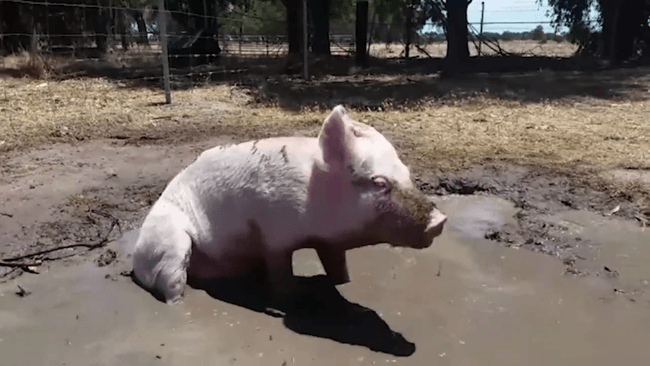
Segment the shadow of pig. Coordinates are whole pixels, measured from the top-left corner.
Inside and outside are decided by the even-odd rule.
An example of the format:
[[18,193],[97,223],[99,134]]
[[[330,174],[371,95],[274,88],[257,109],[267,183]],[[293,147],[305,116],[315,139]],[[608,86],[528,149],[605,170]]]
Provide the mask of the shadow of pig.
[[[328,277],[323,275],[308,277],[298,277],[299,282],[298,291],[294,296],[290,308],[282,309],[284,325],[296,333],[334,340],[340,343],[367,347],[371,350],[401,357],[411,356],[416,351],[416,345],[405,339],[403,335],[392,330],[386,322],[373,310],[348,301],[342,296]],[[203,290],[211,297],[228,303],[273,316],[278,314],[267,311],[270,297],[270,287],[258,273],[246,277],[221,279],[202,282],[189,280],[187,284],[196,289]]]

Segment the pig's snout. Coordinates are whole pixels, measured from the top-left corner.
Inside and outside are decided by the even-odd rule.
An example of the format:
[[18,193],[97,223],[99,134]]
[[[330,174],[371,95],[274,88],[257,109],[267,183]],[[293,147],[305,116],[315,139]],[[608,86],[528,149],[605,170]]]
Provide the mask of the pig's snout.
[[433,243],[434,239],[439,236],[442,232],[447,219],[446,215],[445,215],[437,209],[434,209],[430,214],[428,224],[424,232],[423,242],[421,248],[426,248],[430,247]]

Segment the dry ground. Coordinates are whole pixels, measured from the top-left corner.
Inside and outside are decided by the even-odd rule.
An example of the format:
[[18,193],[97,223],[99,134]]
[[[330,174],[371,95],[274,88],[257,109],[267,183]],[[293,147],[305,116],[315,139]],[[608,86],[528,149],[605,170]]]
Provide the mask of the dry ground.
[[[522,54],[540,56],[563,57],[569,57],[573,55],[579,47],[568,42],[558,42],[552,41],[542,42],[530,40],[514,40],[512,41],[500,41],[498,42],[503,51],[515,54]],[[376,57],[397,57],[404,52],[404,44],[371,43],[370,55]],[[410,56],[427,57],[444,57],[446,54],[446,41],[424,45],[420,48],[415,48],[410,51]],[[494,46],[481,45],[481,55],[490,56],[496,54]],[[469,42],[470,56],[474,56],[478,54],[478,50],[475,43]]]
[[[356,110],[355,115],[359,120],[370,124],[393,138],[405,153],[427,166],[449,169],[461,167],[487,159],[505,159],[544,165],[564,166],[578,163],[606,168],[620,167],[649,168],[650,125],[646,122],[650,111],[650,102],[643,100],[632,101],[587,99],[570,102],[551,101],[536,103],[526,103],[493,98],[488,95],[442,103],[430,103],[407,109],[388,105],[380,111]],[[98,138],[159,138],[176,140],[193,139],[210,131],[251,138],[289,133],[298,129],[314,135],[328,110],[321,108],[304,108],[299,112],[290,112],[277,107],[255,105],[250,90],[229,85],[211,85],[173,92],[173,105],[163,105],[164,97],[159,89],[131,87],[125,83],[99,79],[79,79],[59,81],[5,78],[0,79],[0,150],[5,152],[37,146],[45,143],[86,141]]]
[[[579,47],[568,42],[556,42],[551,40],[544,42],[529,40],[515,40],[511,41],[498,41],[499,45],[503,51],[515,54],[558,57],[571,57]],[[285,44],[271,43],[267,45],[263,43],[243,42],[240,49],[238,42],[230,42],[223,45],[223,51],[232,55],[248,57],[255,56],[285,56],[289,47]],[[369,51],[370,57],[386,58],[403,57],[405,46],[401,43],[372,42]],[[411,48],[410,57],[444,57],[446,53],[446,42],[438,42]],[[346,55],[354,50],[354,46],[350,44],[332,42],[331,47],[332,54],[339,55]],[[487,56],[496,55],[496,46],[481,45],[481,54]],[[477,45],[470,41],[469,45],[471,57],[478,54]]]

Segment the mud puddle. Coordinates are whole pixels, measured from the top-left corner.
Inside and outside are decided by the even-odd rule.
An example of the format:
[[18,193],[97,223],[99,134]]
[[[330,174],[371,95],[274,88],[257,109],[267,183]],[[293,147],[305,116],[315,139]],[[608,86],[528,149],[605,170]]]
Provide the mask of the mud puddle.
[[[643,175],[625,176],[601,173],[603,180],[588,170],[562,173],[550,169],[496,164],[478,166],[462,172],[446,174],[432,172],[417,182],[424,191],[443,197],[450,194],[469,195],[486,195],[500,197],[514,204],[514,218],[498,229],[491,228],[486,231],[484,237],[512,248],[522,248],[556,257],[566,266],[566,273],[581,276],[590,275],[614,277],[618,274],[612,267],[618,265],[615,258],[606,263],[603,257],[601,262],[588,262],[598,256],[600,248],[604,246],[611,248],[616,246],[604,242],[604,236],[588,235],[594,231],[584,227],[604,227],[606,232],[622,233],[618,241],[622,246],[635,247],[647,237],[644,228],[650,217],[650,187],[640,180]],[[571,215],[584,223],[577,225],[585,230],[580,230],[555,215]]]
[[650,228],[639,227],[635,222],[618,218],[611,218],[585,211],[568,210],[544,217],[549,223],[561,226],[564,230],[567,237],[581,238],[581,243],[583,256],[576,257],[576,263],[571,264],[571,268],[579,268],[583,274],[590,274],[615,280],[613,294],[621,295],[632,301],[650,301],[649,291],[650,271]]
[[[130,232],[118,243],[112,243],[109,249],[118,253],[115,261],[99,268],[90,261],[80,266],[53,266],[49,272],[38,275],[27,274],[0,286],[0,351],[4,365],[171,365],[181,364],[274,365],[390,364],[427,365],[543,365],[569,363],[577,365],[608,365],[616,363],[646,364],[650,359],[647,345],[650,340],[650,302],[633,302],[612,293],[612,285],[625,278],[640,278],[645,274],[642,244],[650,242],[646,232],[630,232],[631,228],[617,222],[612,224],[567,212],[547,219],[576,223],[571,229],[601,245],[598,260],[608,261],[620,254],[629,254],[618,278],[592,276],[578,277],[566,276],[564,263],[547,255],[527,250],[514,250],[483,238],[486,234],[516,223],[517,208],[505,200],[492,197],[450,196],[436,200],[448,215],[450,224],[434,246],[423,251],[389,248],[387,244],[348,252],[352,282],[329,291],[322,289],[320,312],[280,319],[211,297],[207,292],[188,288],[186,300],[175,308],[159,302],[123,275],[129,270],[128,249],[138,232]],[[313,250],[302,250],[294,256],[295,273],[317,279],[322,269]],[[342,300],[353,310],[344,317],[328,314],[327,307]],[[619,240],[612,246],[604,232]],[[18,296],[18,285],[29,293]]]

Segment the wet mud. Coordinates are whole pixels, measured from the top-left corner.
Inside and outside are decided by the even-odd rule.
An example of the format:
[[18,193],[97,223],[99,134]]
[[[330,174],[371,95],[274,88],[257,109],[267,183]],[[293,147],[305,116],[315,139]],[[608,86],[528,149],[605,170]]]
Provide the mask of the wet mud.
[[[491,227],[485,232],[484,237],[508,247],[525,249],[546,254],[557,258],[565,264],[567,274],[578,275],[612,276],[615,263],[605,264],[598,269],[590,261],[597,256],[603,245],[601,237],[591,235],[596,227],[621,234],[614,240],[623,242],[644,232],[650,215],[650,185],[647,180],[650,175],[643,172],[623,174],[621,170],[606,174],[609,182],[597,176],[563,174],[550,169],[499,164],[478,166],[462,172],[436,175],[429,174],[428,179],[419,178],[417,182],[423,191],[439,196],[455,195],[496,196],[511,202],[516,210],[512,213],[515,221],[500,227]],[[629,190],[625,192],[612,192],[611,188],[599,190],[595,188],[606,186],[607,182],[627,184],[632,183],[639,185],[637,190]],[[558,217],[574,217],[576,222]]]
[[[209,289],[189,288],[186,300],[178,307],[165,306],[131,281],[129,243],[135,242],[138,226],[169,180],[206,148],[225,142],[221,139],[176,146],[131,146],[99,141],[79,146],[60,145],[11,156],[0,173],[0,260],[25,266],[0,266],[0,350],[3,365],[217,364],[310,365],[393,363],[459,365],[544,365],[569,362],[579,365],[608,365],[615,362],[648,363],[650,294],[650,229],[643,227],[645,217],[650,218],[644,189],[614,192],[587,180],[597,176],[577,176],[541,168],[495,163],[460,172],[419,172],[417,184],[449,218],[445,231],[432,247],[425,250],[396,249],[383,245],[348,252],[352,282],[336,288],[322,276],[323,269],[314,252],[303,250],[294,255],[294,268],[308,292],[303,294],[303,311],[278,320],[263,313],[263,297],[254,283],[234,281]],[[644,188],[646,173],[618,170],[601,174],[598,179],[622,182]],[[57,249],[74,243],[86,245]]]
[[[514,204],[500,198],[450,195],[436,199],[438,206],[447,213],[451,224],[434,246],[424,250],[398,249],[383,245],[352,250],[348,254],[352,282],[336,287],[324,279],[322,266],[313,250],[300,250],[294,256],[294,270],[310,293],[302,299],[303,311],[278,319],[260,312],[258,291],[249,283],[236,281],[216,292],[188,287],[185,300],[177,306],[167,306],[134,284],[129,275],[128,257],[138,231],[130,231],[107,247],[119,254],[120,260],[99,268],[92,260],[72,267],[56,263],[41,275],[27,274],[0,286],[0,350],[4,365],[172,365],[176,364],[281,365],[383,364],[438,365],[544,365],[569,362],[576,365],[609,365],[616,362],[644,364],[650,360],[647,350],[650,303],[632,302],[611,292],[611,278],[564,276],[562,263],[542,253],[505,248],[483,237],[490,229],[516,223]],[[626,264],[642,272],[629,272],[630,276],[647,275],[639,257]],[[633,248],[610,248],[611,255]],[[26,296],[18,296],[19,287],[30,293]],[[102,252],[90,256],[101,259]]]

